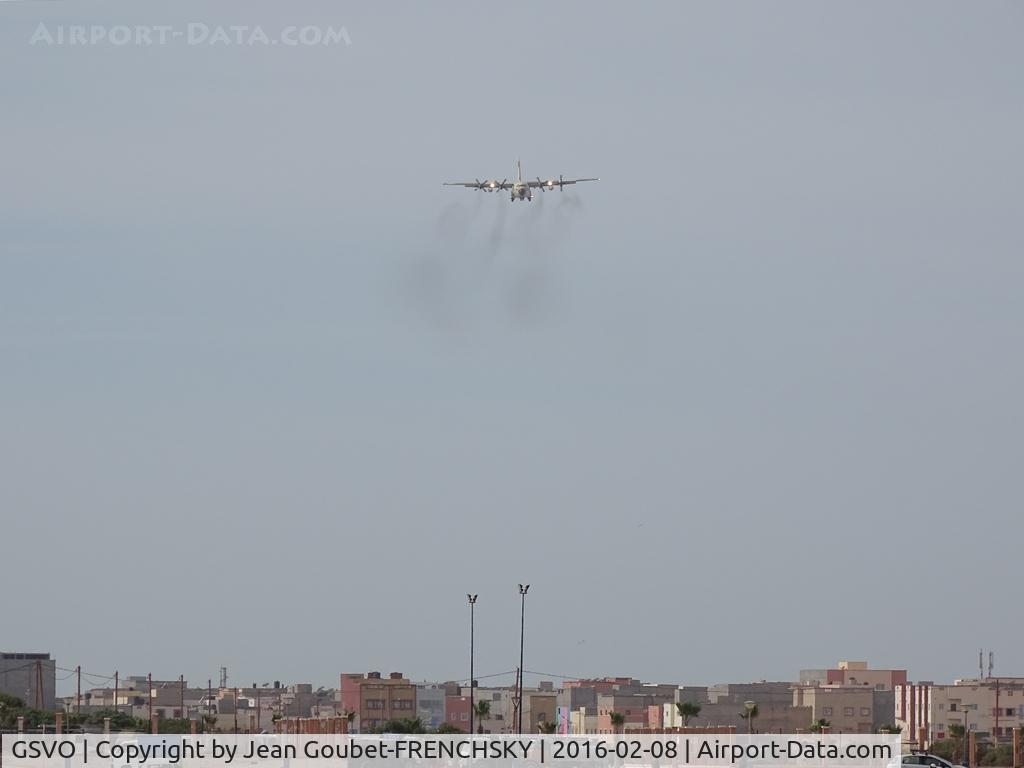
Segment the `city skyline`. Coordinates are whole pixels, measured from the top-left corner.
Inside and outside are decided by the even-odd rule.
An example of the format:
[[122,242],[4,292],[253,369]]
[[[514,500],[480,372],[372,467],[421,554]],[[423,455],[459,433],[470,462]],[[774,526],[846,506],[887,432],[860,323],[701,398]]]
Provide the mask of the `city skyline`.
[[[520,582],[532,585],[525,603],[525,668],[582,677],[608,674],[705,682],[783,677],[837,655],[909,667],[916,678],[948,680],[973,673],[978,647],[997,650],[997,670],[1024,670],[1017,547],[1023,536],[1024,357],[1018,353],[1024,320],[1023,4],[1012,0],[875,2],[551,2],[410,4],[400,12],[373,0],[104,1],[0,3],[0,531],[4,648],[51,651],[63,666],[206,680],[227,664],[233,679],[329,680],[339,672],[388,668],[437,679],[469,676],[469,593],[476,594],[475,669],[482,677],[519,664]],[[46,30],[258,25],[270,35],[289,29],[345,30],[324,45],[40,41]],[[520,156],[536,172],[602,180],[522,201],[441,184],[501,172]]]

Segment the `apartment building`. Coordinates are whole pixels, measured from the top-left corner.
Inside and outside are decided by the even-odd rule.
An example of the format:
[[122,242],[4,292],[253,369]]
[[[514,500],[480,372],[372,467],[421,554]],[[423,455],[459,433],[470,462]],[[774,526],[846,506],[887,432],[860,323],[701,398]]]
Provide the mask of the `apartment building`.
[[416,686],[416,717],[429,729],[435,729],[446,721],[446,701],[447,691],[444,685],[422,683]]
[[816,721],[827,720],[833,733],[877,733],[880,727],[893,721],[893,691],[876,690],[870,685],[837,685],[795,686],[793,690],[793,707],[808,707],[810,716],[802,730],[806,730]]
[[923,731],[926,743],[949,738],[951,725],[963,725],[983,738],[1010,741],[1013,727],[1024,726],[1024,677],[988,677],[957,680],[951,685],[939,685],[929,682],[921,682],[897,687],[895,694],[896,706],[896,722],[911,739],[916,740]]
[[412,718],[416,716],[416,686],[403,676],[401,672],[393,672],[385,679],[380,672],[370,672],[365,674],[359,673],[341,673],[339,699],[342,711],[356,713],[353,724],[354,732],[370,732],[388,720],[402,718]]
[[[476,702],[487,701],[489,706],[489,715],[475,724],[481,726],[485,733],[512,733],[516,731],[514,720],[516,692],[514,688],[489,688],[477,687],[474,691],[474,698]],[[462,687],[462,694],[469,696],[469,687]],[[523,692],[526,695],[528,689]]]
[[20,698],[26,705],[45,710],[53,710],[55,706],[56,678],[56,664],[48,653],[0,652],[0,692]]
[[907,669],[871,669],[866,661],[840,661],[834,669],[806,669],[800,671],[800,684],[805,685],[816,685],[820,686],[831,685],[865,686],[880,690],[893,690],[898,686],[907,685]]
[[[697,704],[701,707],[699,714],[689,718],[687,725],[691,727],[708,728],[733,727],[737,732],[778,733],[789,733],[807,729],[811,722],[811,708],[803,705],[795,705],[793,699],[793,683],[761,681],[756,683],[728,684],[717,685],[702,689],[698,687],[680,687],[676,702],[664,704],[661,708],[661,723],[663,728],[676,728],[684,726],[675,703],[687,702]],[[747,700],[757,704],[757,716],[749,724],[745,717]]]
[[611,718],[612,713],[621,714],[624,718],[623,729],[627,731],[635,729],[660,729],[662,723],[656,714],[661,712],[662,705],[674,702],[674,686],[650,686],[650,691],[618,691],[610,693],[599,693],[597,699],[597,733],[616,733]]

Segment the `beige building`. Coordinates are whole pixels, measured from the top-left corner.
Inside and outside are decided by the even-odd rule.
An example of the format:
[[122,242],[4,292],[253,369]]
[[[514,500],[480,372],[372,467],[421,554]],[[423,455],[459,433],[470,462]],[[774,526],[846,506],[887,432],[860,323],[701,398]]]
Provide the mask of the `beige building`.
[[557,723],[557,698],[554,691],[542,692],[524,692],[525,705],[523,715],[523,731],[527,733],[540,733],[539,724],[544,723]]
[[340,678],[339,701],[342,711],[355,713],[354,726],[361,732],[370,732],[388,720],[415,717],[416,711],[416,685],[412,683],[399,672],[392,672],[385,678],[378,672],[370,672],[364,675],[360,673],[343,673]]
[[907,671],[903,669],[871,669],[866,661],[840,661],[834,669],[805,669],[800,671],[800,684],[805,685],[831,685],[864,686],[881,691],[892,691],[897,686],[907,684]]
[[[803,730],[809,729],[812,723],[822,720],[829,721],[832,733],[876,733],[875,691],[871,686],[852,685],[827,685],[823,686],[796,686],[793,690],[793,707],[808,707],[811,716]],[[884,723],[887,717],[891,723],[892,713],[879,712],[879,719]]]
[[[511,733],[515,731],[513,720],[515,692],[513,688],[491,688],[477,687],[474,691],[474,702],[487,701],[489,706],[489,716],[476,724],[483,727],[484,733]],[[471,690],[467,685],[461,688],[462,695],[469,696]],[[524,697],[529,696],[529,691],[524,691]]]
[[1024,726],[1024,678],[1017,677],[958,679],[953,685],[936,685],[926,682],[896,687],[896,723],[902,727],[909,740],[916,740],[923,729],[926,743],[948,738],[951,725],[966,725],[969,730],[986,739],[1011,740],[1013,727]]

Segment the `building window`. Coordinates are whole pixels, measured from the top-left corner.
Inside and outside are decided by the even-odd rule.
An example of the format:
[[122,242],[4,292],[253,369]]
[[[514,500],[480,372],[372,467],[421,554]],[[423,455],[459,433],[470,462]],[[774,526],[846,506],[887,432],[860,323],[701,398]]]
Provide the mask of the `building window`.
[[849,716],[854,716],[855,712],[855,711],[853,707],[845,707],[844,710],[844,716],[851,717]]
[[826,716],[831,716],[833,713],[833,708],[831,707],[823,707],[823,714]]
[[870,708],[862,707],[860,711],[861,716],[864,717],[870,716],[871,712]]

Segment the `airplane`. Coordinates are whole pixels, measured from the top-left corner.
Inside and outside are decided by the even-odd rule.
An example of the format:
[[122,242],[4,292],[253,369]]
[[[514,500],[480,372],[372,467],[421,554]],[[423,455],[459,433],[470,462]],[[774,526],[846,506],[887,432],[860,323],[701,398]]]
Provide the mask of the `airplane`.
[[517,181],[509,182],[507,178],[499,182],[495,180],[489,180],[481,181],[477,178],[472,182],[444,182],[443,185],[454,186],[461,186],[479,191],[493,192],[499,190],[510,190],[510,198],[513,202],[517,200],[532,200],[532,190],[538,188],[544,191],[555,189],[562,189],[567,185],[590,181],[598,181],[600,178],[585,178],[565,180],[561,175],[556,179],[543,180],[538,176],[536,181],[522,180],[521,162],[517,160]]

